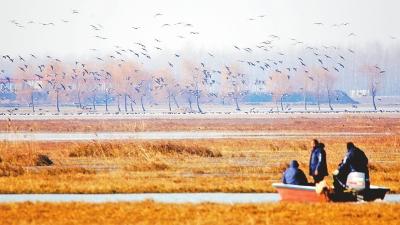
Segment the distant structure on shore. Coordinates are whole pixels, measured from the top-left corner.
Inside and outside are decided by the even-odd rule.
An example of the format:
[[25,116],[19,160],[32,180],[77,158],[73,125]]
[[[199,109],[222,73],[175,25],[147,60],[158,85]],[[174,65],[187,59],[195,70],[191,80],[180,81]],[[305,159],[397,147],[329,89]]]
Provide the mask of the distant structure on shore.
[[363,89],[359,89],[361,90],[350,90],[350,97],[355,98],[359,97],[363,97],[370,96],[370,94],[369,90]]

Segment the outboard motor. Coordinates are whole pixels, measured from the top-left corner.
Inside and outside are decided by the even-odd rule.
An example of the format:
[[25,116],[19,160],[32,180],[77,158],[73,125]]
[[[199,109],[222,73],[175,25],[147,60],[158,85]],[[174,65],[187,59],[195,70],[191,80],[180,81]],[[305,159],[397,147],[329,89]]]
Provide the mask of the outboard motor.
[[358,192],[358,191],[362,191],[364,190],[366,186],[365,177],[365,173],[359,172],[350,172],[347,178],[346,185],[348,188]]

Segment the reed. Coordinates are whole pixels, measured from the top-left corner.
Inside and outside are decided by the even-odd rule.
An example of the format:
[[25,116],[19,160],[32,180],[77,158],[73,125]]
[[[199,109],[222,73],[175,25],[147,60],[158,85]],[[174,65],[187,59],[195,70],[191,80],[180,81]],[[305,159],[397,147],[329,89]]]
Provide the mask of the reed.
[[100,204],[78,203],[30,203],[0,204],[1,219],[0,225],[25,224],[55,225],[68,224],[164,224],[275,224],[301,224],[314,225],[325,224],[336,225],[347,224],[351,221],[360,225],[374,224],[378,225],[397,224],[400,219],[400,205],[383,203],[355,204],[337,204],[333,203],[323,204],[281,203],[257,204],[215,204],[211,203],[195,204],[165,204],[148,201],[133,203],[110,203]]
[[[271,183],[280,181],[283,172],[290,160],[297,159],[302,169],[307,172],[310,149],[310,140],[303,138],[285,140],[281,139],[248,139],[202,140],[152,141],[106,141],[72,142],[0,142],[0,193],[94,193],[165,192],[211,192],[215,191],[230,192],[274,192]],[[344,156],[346,142],[351,141],[364,150],[369,158],[372,183],[389,187],[395,193],[400,192],[400,163],[399,135],[373,137],[345,137],[325,138],[321,140],[326,146],[329,172],[333,171]],[[46,155],[55,163],[50,166],[37,166],[36,162],[38,155]],[[329,176],[328,183],[333,182]]]

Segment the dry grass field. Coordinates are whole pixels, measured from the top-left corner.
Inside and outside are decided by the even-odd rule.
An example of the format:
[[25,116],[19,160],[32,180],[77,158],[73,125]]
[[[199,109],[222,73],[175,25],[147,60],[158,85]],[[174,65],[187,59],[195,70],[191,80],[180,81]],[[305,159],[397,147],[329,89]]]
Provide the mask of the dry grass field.
[[[0,193],[118,193],[141,192],[273,192],[272,183],[280,180],[283,171],[290,160],[297,159],[300,163],[303,170],[307,172],[308,161],[311,143],[309,139],[274,139],[270,140],[262,139],[247,140],[239,139],[223,139],[217,140],[143,141],[62,142],[0,142]],[[345,154],[345,143],[351,140],[365,151],[370,160],[371,179],[373,184],[388,186],[395,193],[400,193],[400,146],[399,135],[372,137],[339,137],[322,139],[326,146],[329,171],[332,172]],[[38,166],[37,158],[39,154],[47,155],[55,163],[50,166]]]
[[[307,173],[311,141],[309,137],[295,137],[290,139],[278,138],[266,139],[160,140],[156,141],[144,140],[80,141],[51,142],[39,141],[0,141],[0,193],[128,193],[159,192],[274,192],[271,183],[280,181],[282,173],[290,160],[297,159],[302,169]],[[0,225],[8,224],[172,224],[347,224],[351,221],[358,224],[398,224],[400,205],[387,203],[349,204],[311,204],[289,203],[243,204],[168,204],[146,201],[133,203],[104,203],[100,204],[80,203],[8,203],[0,204]],[[316,119],[309,118],[229,119],[190,119],[102,120],[59,120],[37,121],[0,121],[0,132],[16,132],[20,131],[45,132],[150,131],[194,131],[198,130],[243,131],[299,132],[310,133],[348,132],[348,135],[330,137],[326,134],[321,140],[326,146],[328,165],[331,174],[346,152],[346,142],[351,141],[365,151],[370,161],[369,165],[372,184],[390,187],[392,193],[400,193],[400,118],[361,117]],[[43,161],[43,155],[53,161],[53,165],[46,165]],[[376,133],[376,135],[357,135],[352,133]],[[333,183],[330,176],[327,183]]]
[[72,132],[127,131],[135,132],[140,131],[191,131],[208,130],[223,131],[227,130],[232,131],[267,131],[318,132],[382,132],[400,133],[400,118],[380,117],[375,116],[371,117],[363,116],[350,116],[344,115],[337,117],[318,118],[317,114],[315,118],[273,118],[269,117],[263,118],[242,118],[226,118],[214,119],[210,118],[176,119],[141,119],[123,119],[101,120],[97,119],[51,120],[0,120],[0,131],[5,132],[31,131],[34,132]]
[[400,204],[373,203],[367,204],[306,204],[284,203],[260,204],[237,204],[233,205],[205,203],[201,204],[162,204],[149,201],[135,203],[116,203],[98,204],[76,203],[64,203],[60,204],[38,203],[0,204],[1,219],[0,225],[27,224],[54,225],[69,224],[150,224],[247,224],[305,224],[310,225],[329,224],[334,225],[354,223],[360,225],[372,224],[377,225],[383,224],[388,225],[396,225],[400,220]]

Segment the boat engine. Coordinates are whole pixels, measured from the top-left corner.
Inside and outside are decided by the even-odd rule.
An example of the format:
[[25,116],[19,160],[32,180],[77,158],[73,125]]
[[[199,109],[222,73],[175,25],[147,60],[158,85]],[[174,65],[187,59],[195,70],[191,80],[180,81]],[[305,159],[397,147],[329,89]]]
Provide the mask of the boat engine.
[[359,172],[350,172],[347,178],[346,185],[348,188],[357,192],[362,191],[364,190],[366,186],[365,177],[365,173]]

